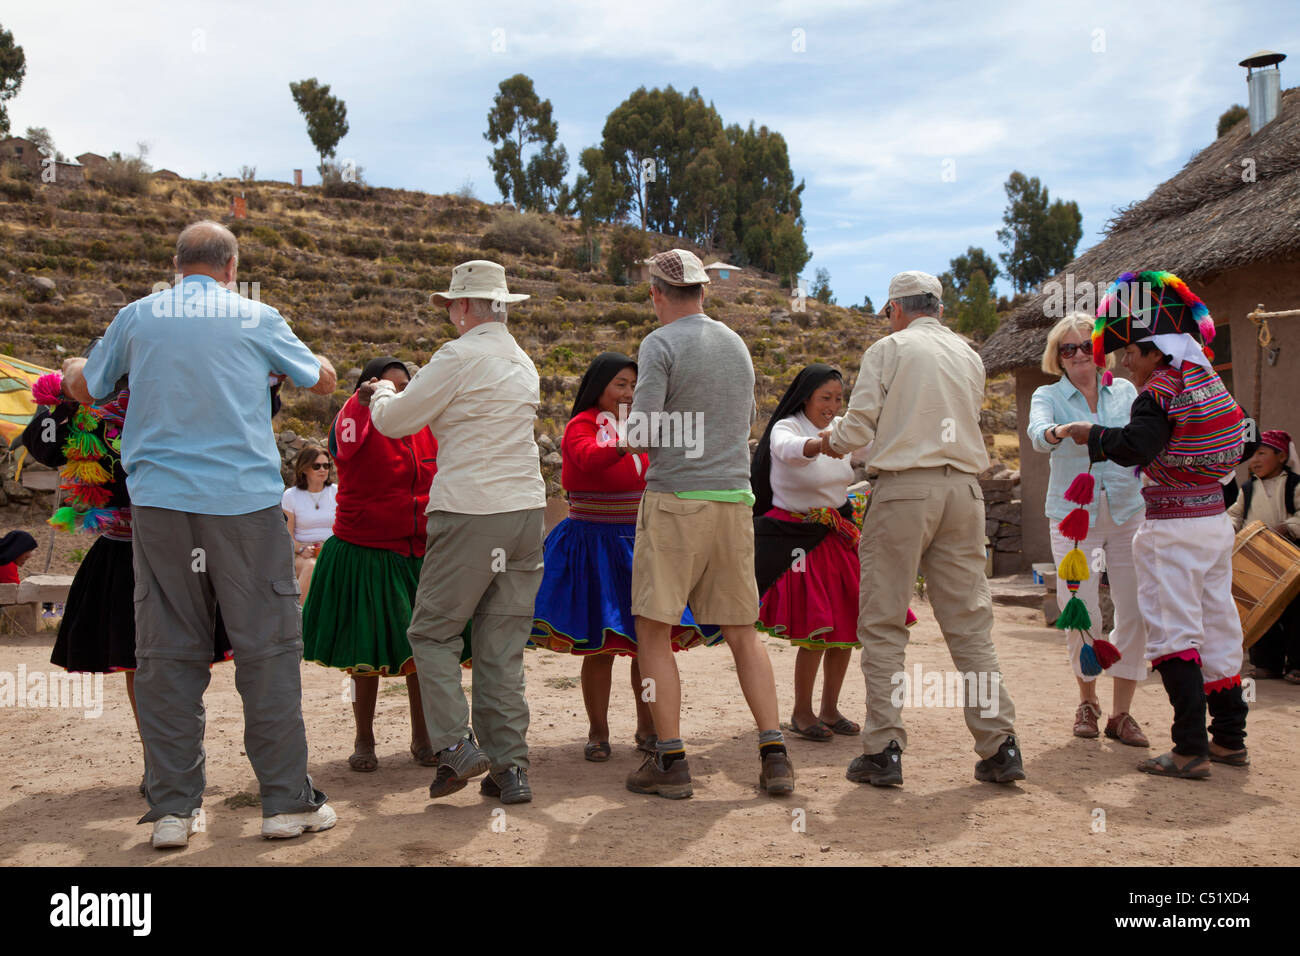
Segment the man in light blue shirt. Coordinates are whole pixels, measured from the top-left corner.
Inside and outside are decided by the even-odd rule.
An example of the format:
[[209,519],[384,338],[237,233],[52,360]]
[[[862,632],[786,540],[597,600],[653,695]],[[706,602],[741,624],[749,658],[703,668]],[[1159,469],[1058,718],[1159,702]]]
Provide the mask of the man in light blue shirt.
[[180,233],[175,261],[179,282],[122,308],[88,358],[64,362],[64,393],[84,403],[112,394],[120,377],[129,376],[130,393],[122,437],[122,460],[131,497],[136,619],[136,696],[146,760],[146,795],[155,848],[182,847],[200,829],[204,774],[202,695],[208,684],[217,605],[234,651],[236,684],[244,703],[246,751],[261,784],[264,837],[288,837],[332,827],[337,817],[308,777],[299,667],[302,645],[291,543],[279,506],[283,485],[271,421],[270,381],[284,376],[320,395],[332,394],[337,380],[329,361],[308,351],[276,310],[232,291],[237,265],[237,239],[217,222],[198,222]]

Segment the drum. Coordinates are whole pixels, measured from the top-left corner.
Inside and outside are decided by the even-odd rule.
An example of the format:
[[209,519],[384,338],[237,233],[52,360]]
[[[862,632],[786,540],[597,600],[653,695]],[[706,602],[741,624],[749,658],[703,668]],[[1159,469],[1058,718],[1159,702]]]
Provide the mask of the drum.
[[1254,521],[1236,535],[1232,558],[1232,594],[1241,619],[1245,647],[1249,648],[1263,636],[1300,592],[1300,550],[1260,521]]

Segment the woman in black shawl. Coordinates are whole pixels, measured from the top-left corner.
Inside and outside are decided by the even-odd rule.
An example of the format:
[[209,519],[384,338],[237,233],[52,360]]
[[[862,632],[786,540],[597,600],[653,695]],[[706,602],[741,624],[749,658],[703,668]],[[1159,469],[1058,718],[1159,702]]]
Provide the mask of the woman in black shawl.
[[[762,597],[758,627],[799,647],[795,667],[795,704],[788,730],[810,740],[829,741],[837,734],[856,735],[861,727],[839,713],[838,698],[856,638],[859,570],[857,548],[866,495],[847,493],[855,478],[850,460],[820,454],[819,433],[831,425],[844,402],[844,383],[839,371],[817,362],[802,369],[779,402],[756,449],[751,466],[751,485],[755,498],[756,575]],[[819,667],[824,675],[820,712],[813,711],[812,696]]]

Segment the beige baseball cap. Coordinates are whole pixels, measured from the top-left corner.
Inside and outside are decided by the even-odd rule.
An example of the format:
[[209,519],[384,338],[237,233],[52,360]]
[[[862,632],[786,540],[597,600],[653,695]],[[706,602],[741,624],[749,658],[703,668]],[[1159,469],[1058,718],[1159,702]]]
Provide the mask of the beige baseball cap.
[[454,268],[448,292],[433,293],[430,297],[431,302],[448,306],[454,300],[462,298],[479,298],[510,303],[529,299],[528,294],[509,293],[506,282],[505,270],[500,264],[485,260],[473,260],[460,264]]
[[699,258],[690,251],[682,249],[674,249],[654,255],[650,260],[650,274],[674,286],[685,286],[709,283],[709,278]]
[[891,280],[888,291],[888,300],[895,300],[905,297],[929,293],[938,298],[942,299],[942,285],[934,275],[919,271],[905,271],[894,276]]

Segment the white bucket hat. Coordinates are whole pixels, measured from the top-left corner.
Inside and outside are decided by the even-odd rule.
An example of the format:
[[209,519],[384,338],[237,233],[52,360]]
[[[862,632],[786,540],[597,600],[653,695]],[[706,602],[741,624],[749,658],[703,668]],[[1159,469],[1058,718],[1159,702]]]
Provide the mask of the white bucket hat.
[[431,294],[430,300],[436,304],[449,306],[453,300],[464,298],[485,299],[507,303],[519,302],[531,297],[527,294],[510,293],[507,287],[504,267],[499,264],[485,260],[473,260],[460,264],[454,268],[448,291]]

